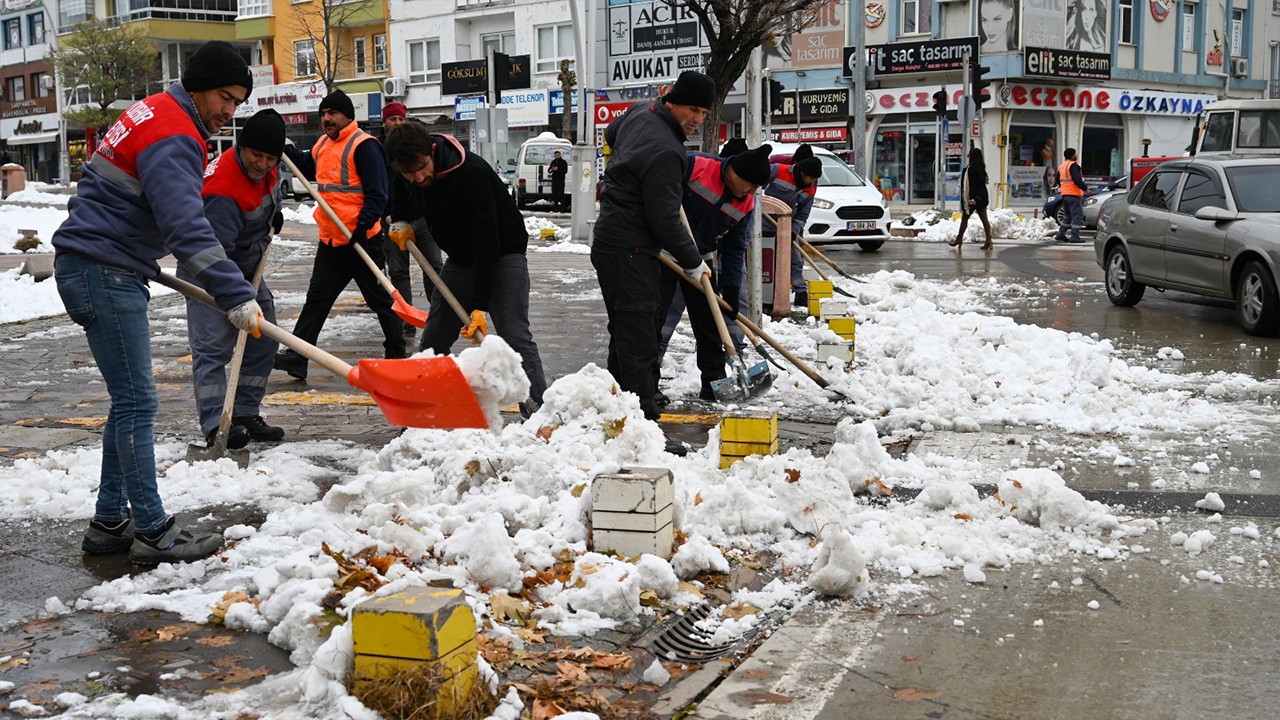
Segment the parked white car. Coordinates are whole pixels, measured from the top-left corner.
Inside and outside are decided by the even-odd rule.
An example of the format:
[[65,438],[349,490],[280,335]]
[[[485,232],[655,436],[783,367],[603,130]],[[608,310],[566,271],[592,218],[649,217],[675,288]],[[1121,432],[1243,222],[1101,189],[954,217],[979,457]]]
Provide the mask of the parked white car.
[[[822,172],[804,237],[812,243],[857,243],[861,249],[868,251],[878,250],[890,235],[891,218],[886,199],[873,184],[867,181],[843,160],[825,148],[811,146],[822,163]],[[772,162],[788,161],[799,145],[787,143],[772,143]]]

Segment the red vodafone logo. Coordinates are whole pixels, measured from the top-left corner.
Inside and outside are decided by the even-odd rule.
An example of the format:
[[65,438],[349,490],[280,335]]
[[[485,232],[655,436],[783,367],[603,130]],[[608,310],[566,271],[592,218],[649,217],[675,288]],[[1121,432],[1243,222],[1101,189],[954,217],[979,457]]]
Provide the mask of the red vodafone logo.
[[595,111],[595,125],[598,127],[606,126],[623,114],[634,103],[626,102],[620,102],[618,103],[597,103]]

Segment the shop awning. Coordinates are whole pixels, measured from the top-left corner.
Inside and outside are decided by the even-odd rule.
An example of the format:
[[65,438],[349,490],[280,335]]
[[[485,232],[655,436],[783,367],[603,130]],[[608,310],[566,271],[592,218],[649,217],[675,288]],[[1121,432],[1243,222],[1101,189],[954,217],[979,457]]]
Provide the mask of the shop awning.
[[7,144],[12,146],[15,145],[38,144],[56,141],[60,135],[57,131],[44,133],[25,135],[17,135],[7,139]]

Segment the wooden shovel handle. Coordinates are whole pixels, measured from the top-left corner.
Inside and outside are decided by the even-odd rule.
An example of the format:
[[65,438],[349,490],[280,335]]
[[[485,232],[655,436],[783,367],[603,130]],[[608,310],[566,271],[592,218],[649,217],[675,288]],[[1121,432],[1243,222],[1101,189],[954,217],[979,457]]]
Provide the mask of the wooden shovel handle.
[[[416,260],[425,274],[451,307],[465,327],[470,324],[470,317],[457,299],[413,240],[406,241],[406,247]],[[477,327],[476,333],[480,342],[484,340],[484,332]]]

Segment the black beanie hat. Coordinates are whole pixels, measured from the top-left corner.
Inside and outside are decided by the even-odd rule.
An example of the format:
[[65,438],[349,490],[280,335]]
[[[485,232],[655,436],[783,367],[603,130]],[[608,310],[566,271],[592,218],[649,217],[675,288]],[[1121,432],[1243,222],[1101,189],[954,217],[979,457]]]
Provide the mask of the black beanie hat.
[[261,110],[253,115],[240,130],[237,142],[242,146],[255,149],[274,156],[280,156],[283,152],[285,141],[285,124],[283,118],[276,110],[268,108]]
[[719,157],[731,157],[747,150],[748,148],[746,141],[741,137],[733,137],[724,143],[719,152]]
[[806,176],[816,179],[821,178],[822,172],[822,168],[821,161],[816,157],[811,156],[804,159],[799,162],[793,163],[793,171],[803,172]]
[[253,88],[252,76],[245,60],[230,44],[224,41],[210,41],[199,48],[188,61],[181,78],[182,87],[189,92],[204,91],[234,85],[240,86],[251,92]]
[[666,103],[692,106],[710,109],[714,103],[715,97],[715,84],[709,76],[695,71],[683,71],[671,89],[663,98]]
[[332,92],[322,99],[318,108],[322,112],[326,109],[330,109],[341,113],[350,119],[355,120],[355,113],[352,101],[346,93],[339,89]]
[[769,184],[771,171],[769,157],[773,147],[767,143],[752,150],[748,150],[733,156],[728,162],[739,177],[757,186],[764,186]]
[[792,157],[792,163],[795,164],[800,162],[805,159],[815,157],[811,145],[804,143],[798,146]]

